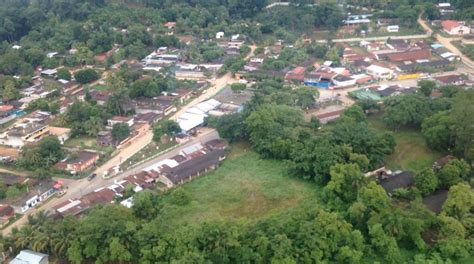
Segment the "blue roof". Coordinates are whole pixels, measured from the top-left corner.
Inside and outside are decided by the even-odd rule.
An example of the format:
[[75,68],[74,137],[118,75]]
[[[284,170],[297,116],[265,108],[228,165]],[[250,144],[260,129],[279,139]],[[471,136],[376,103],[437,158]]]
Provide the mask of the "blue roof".
[[433,44],[430,46],[434,49],[442,48],[445,46],[441,44]]

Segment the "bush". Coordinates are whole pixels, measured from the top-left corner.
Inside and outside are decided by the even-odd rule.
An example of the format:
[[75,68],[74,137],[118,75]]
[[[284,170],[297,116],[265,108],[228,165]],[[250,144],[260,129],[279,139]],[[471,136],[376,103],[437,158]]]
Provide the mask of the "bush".
[[83,69],[85,70],[80,70],[75,73],[74,76],[77,82],[84,84],[89,83],[96,80],[100,77],[98,72],[96,70],[92,69]]
[[62,68],[57,71],[57,75],[59,79],[68,80],[68,81],[71,80],[71,74],[68,69],[64,68]]
[[191,200],[190,196],[181,188],[179,188],[175,190],[171,193],[173,203],[179,206],[184,206],[188,204]]

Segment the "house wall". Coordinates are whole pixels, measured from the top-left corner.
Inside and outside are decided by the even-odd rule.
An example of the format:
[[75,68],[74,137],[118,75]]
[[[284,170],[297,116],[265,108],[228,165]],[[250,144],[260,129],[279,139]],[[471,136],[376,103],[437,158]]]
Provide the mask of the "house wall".
[[453,28],[450,30],[443,30],[446,32],[450,35],[462,35],[469,34],[470,32],[470,28],[465,26],[460,26],[458,27]]

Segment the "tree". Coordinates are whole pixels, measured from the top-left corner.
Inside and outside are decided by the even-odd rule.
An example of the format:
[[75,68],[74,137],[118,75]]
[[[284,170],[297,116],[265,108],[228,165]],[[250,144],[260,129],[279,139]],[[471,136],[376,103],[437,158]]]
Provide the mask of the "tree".
[[376,252],[385,254],[384,255],[385,260],[389,263],[400,263],[401,257],[398,246],[394,238],[387,235],[383,228],[381,224],[376,224],[369,227],[369,234],[371,238],[371,243],[376,251]]
[[438,176],[441,186],[448,188],[458,183],[467,178],[470,172],[470,168],[468,164],[464,160],[460,159],[452,159],[438,172]]
[[106,80],[106,86],[110,89],[118,92],[122,91],[126,88],[126,84],[122,77],[119,75],[114,73],[110,73],[112,74],[109,74]]
[[191,198],[187,192],[182,188],[175,189],[177,190],[172,191],[171,195],[173,203],[179,206],[184,206],[190,203],[191,202]]
[[154,97],[160,95],[161,91],[161,89],[157,83],[152,79],[146,78],[148,79],[141,79],[136,81],[132,84],[130,92],[130,96],[131,98],[144,97]]
[[238,83],[235,83],[231,84],[231,90],[235,93],[241,93],[242,91],[246,89],[246,85],[244,84]]
[[57,71],[57,75],[59,79],[68,80],[68,81],[71,80],[72,76],[68,69],[64,68],[62,68]]
[[363,154],[370,160],[370,164],[369,168],[374,168],[380,165],[384,161],[385,157],[393,152],[395,145],[395,141],[393,137],[390,133],[381,133],[369,128],[367,123],[363,122],[359,123],[344,122],[340,122],[330,128],[331,132],[331,139],[334,144],[338,145],[342,145],[346,144],[349,145],[354,153]]
[[437,189],[439,182],[438,184],[438,179],[432,169],[428,168],[417,173],[415,177],[415,185],[422,193],[425,196],[430,194]]
[[422,80],[418,82],[419,92],[425,96],[428,97],[430,96],[433,89],[435,89],[436,85],[437,84],[433,81],[429,80]]
[[361,172],[358,165],[354,164],[337,164],[332,166],[330,170],[330,174],[331,178],[325,188],[337,197],[347,204],[351,203],[356,200],[359,189],[363,186],[363,182],[364,176]]
[[367,116],[366,116],[362,107],[356,104],[344,110],[343,115],[345,117],[347,117],[353,120],[355,121],[353,122],[366,122],[367,120]]
[[294,89],[295,105],[298,106],[303,109],[306,109],[311,106],[315,104],[318,94],[317,90],[311,87],[310,87],[302,86],[304,87],[300,87],[295,90]]
[[128,124],[124,123],[117,123],[113,125],[112,132],[112,137],[115,141],[120,142],[126,138],[130,135],[130,129]]
[[458,183],[450,188],[447,199],[443,205],[442,212],[447,215],[455,218],[462,222],[468,219],[467,218],[470,213],[474,208],[474,192],[468,184],[464,183]]
[[460,258],[464,258],[470,255],[470,251],[472,250],[472,244],[466,237],[466,229],[457,219],[441,214],[439,217],[439,221],[441,225],[440,234],[435,246],[436,248],[444,258],[450,258],[455,259]]
[[172,120],[164,120],[153,126],[153,140],[156,142],[160,142],[161,138],[163,135],[167,135],[171,137],[174,137],[174,135],[182,131],[181,128],[178,123]]
[[244,123],[245,118],[244,114],[240,112],[241,113],[234,113],[226,115],[219,117],[208,117],[208,125],[216,129],[221,137],[225,138],[231,142],[235,142],[243,139],[247,137],[247,130],[245,122]]
[[474,160],[474,126],[471,125],[474,124],[474,103],[474,90],[471,89],[467,91],[462,91],[458,93],[454,99],[452,104],[453,106],[451,111],[450,118],[454,121],[455,133],[456,137],[455,144],[455,153],[457,153],[461,156],[467,161],[470,162]]
[[304,140],[300,143],[295,144],[290,154],[290,171],[295,175],[308,179],[312,179],[321,184],[326,184],[330,178],[330,168],[338,163],[342,161],[342,155],[340,149],[336,146],[330,143],[330,142],[327,138],[311,137],[311,138]]
[[428,100],[428,98],[417,95],[404,95],[400,96],[389,97],[384,103],[385,111],[386,113],[383,120],[387,126],[391,127],[398,128],[402,126],[419,126],[425,118],[432,114]]
[[438,113],[437,113],[430,117],[425,118],[423,122],[421,127],[423,136],[427,143],[430,148],[440,151],[452,151],[455,145],[455,139],[454,122],[447,111],[443,111]]
[[133,197],[133,205],[132,209],[135,216],[139,218],[146,219],[151,219],[156,216],[158,212],[156,197],[153,193],[148,190],[147,190],[140,192],[136,193]]
[[7,199],[12,199],[16,198],[21,195],[21,191],[15,186],[10,186],[12,187],[8,187],[6,192],[5,194]]
[[89,83],[98,79],[99,79],[100,76],[99,76],[98,72],[93,69],[83,69],[85,70],[80,70],[74,73],[74,76],[77,82],[84,84]]
[[245,122],[248,128],[250,141],[253,147],[257,152],[266,157],[283,158],[287,158],[288,157],[295,140],[298,135],[294,133],[294,129],[299,126],[303,126],[304,122],[303,116],[301,111],[284,105],[275,105],[261,105],[256,111],[252,112]]
[[4,85],[3,92],[2,90],[2,95],[3,101],[9,102],[10,101],[14,99],[16,99],[20,96],[19,92],[16,88],[14,82],[10,80],[7,80]]

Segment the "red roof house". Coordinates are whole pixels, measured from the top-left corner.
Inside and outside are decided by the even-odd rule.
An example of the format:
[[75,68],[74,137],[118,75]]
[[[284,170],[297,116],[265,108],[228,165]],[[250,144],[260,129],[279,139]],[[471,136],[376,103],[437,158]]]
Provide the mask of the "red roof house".
[[304,80],[304,76],[306,71],[306,68],[304,67],[297,67],[292,70],[286,73],[285,78],[285,80],[290,81],[298,81],[302,82]]

